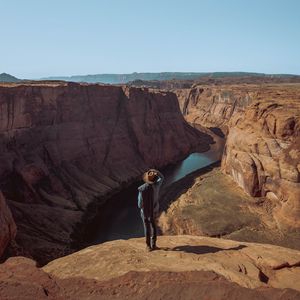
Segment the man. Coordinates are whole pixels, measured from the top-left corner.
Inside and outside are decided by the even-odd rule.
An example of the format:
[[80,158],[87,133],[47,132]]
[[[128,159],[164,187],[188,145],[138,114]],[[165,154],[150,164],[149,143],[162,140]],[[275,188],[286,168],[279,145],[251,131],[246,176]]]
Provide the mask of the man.
[[146,240],[146,250],[151,251],[157,249],[156,244],[157,235],[156,228],[155,220],[158,216],[159,212],[159,193],[164,177],[159,171],[154,169],[150,169],[143,175],[143,179],[145,183],[138,188],[139,193],[138,196],[138,206],[141,210],[141,216],[143,221]]

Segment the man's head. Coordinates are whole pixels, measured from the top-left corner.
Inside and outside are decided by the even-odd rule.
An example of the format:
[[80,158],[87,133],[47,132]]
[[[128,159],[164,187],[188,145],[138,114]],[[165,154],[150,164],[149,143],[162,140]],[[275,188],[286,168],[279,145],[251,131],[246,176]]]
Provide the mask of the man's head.
[[155,183],[157,181],[158,177],[159,171],[158,171],[154,169],[152,169],[148,170],[148,171],[144,173],[143,178],[144,182],[151,184]]

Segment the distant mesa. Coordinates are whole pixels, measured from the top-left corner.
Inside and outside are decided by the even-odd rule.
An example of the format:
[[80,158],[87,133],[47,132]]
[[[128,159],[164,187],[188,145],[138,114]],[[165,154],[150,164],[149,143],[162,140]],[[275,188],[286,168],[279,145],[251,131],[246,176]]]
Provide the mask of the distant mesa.
[[21,81],[21,80],[9,74],[5,73],[1,73],[0,76],[0,82],[17,82]]
[[287,78],[300,77],[300,76],[288,74],[267,74],[263,73],[243,72],[171,72],[149,73],[137,73],[135,72],[130,74],[102,74],[86,75],[64,76],[57,76],[42,78],[42,80],[60,80],[78,82],[96,83],[117,84],[125,84],[130,82],[139,81],[154,81],[177,80],[195,80],[205,78],[215,79],[219,78],[238,77],[246,77],[279,78]]
[[[90,83],[119,84],[127,84],[133,86],[146,86],[156,88],[174,88],[175,86],[178,88],[190,88],[192,84],[196,81],[199,83],[212,83],[221,81],[223,83],[255,83],[263,81],[270,82],[300,82],[300,76],[291,74],[271,74],[248,72],[164,72],[152,73],[148,72],[142,73],[133,72],[135,73],[121,74],[100,74],[84,75],[62,76],[56,76],[46,77],[38,79],[44,81],[60,81]],[[0,82],[4,82],[37,81],[32,79],[25,80],[19,79],[7,73],[2,73],[0,76]]]

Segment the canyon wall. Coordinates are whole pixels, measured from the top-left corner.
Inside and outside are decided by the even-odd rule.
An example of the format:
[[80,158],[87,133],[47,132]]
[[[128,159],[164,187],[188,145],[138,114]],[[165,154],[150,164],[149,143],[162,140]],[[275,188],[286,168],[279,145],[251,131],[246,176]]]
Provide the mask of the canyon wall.
[[222,170],[228,174],[251,196],[267,196],[272,202],[273,212],[279,223],[283,227],[287,226],[300,227],[300,123],[300,84],[274,84],[250,85],[241,84],[239,85],[196,85],[191,89],[183,89],[175,91],[180,103],[180,107],[187,121],[194,125],[198,125],[214,129],[220,129],[228,136],[222,161]]
[[[99,205],[114,191],[138,178],[149,166],[158,168],[177,161],[194,150],[205,151],[209,149],[210,137],[190,127],[181,114],[175,94],[168,92],[157,92],[144,89],[96,85],[86,85],[71,83],[38,83],[23,85],[13,84],[0,86],[0,187],[9,206],[18,229],[16,240],[27,256],[31,256],[42,263],[70,252],[74,234],[78,234],[78,225],[84,221],[86,211],[90,209],[92,203]],[[9,220],[9,211],[5,214]],[[12,239],[14,230],[10,232]]]
[[188,122],[194,124],[210,128],[220,128],[225,133],[229,132],[227,124],[232,115],[243,110],[250,104],[255,96],[256,92],[248,88],[243,89],[239,86],[228,86],[196,85],[190,89],[181,89],[175,91],[179,100],[181,110]]
[[294,99],[295,100],[300,98],[299,92],[300,88],[300,84],[255,84],[211,85],[201,84],[203,85],[194,84],[191,89],[174,89],[179,101],[180,108],[186,119],[189,123],[199,125],[206,127],[217,127],[221,129],[226,133],[229,131],[228,122],[235,114],[244,112],[249,105],[256,102],[264,102],[270,100],[274,102],[284,100]]
[[274,215],[282,226],[287,225],[300,228],[300,118],[300,104],[298,100],[278,100],[276,102],[270,101],[258,102],[248,107],[244,113],[237,114],[231,119],[229,124],[230,128],[226,144],[222,162],[222,166],[225,173],[230,174],[234,179],[246,192],[252,196],[266,196],[273,202],[274,210]]

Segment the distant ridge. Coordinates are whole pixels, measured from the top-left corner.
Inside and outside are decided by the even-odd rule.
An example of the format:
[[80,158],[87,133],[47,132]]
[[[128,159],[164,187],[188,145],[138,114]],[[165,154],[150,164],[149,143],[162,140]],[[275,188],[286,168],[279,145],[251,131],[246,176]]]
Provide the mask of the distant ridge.
[[17,82],[21,81],[21,80],[9,74],[5,73],[1,73],[0,76],[0,82]]
[[159,81],[166,80],[194,80],[205,77],[210,78],[237,77],[265,77],[269,78],[278,77],[286,78],[291,77],[300,78],[300,75],[286,74],[271,74],[248,72],[186,72],[171,72],[149,73],[135,73],[137,72],[129,74],[103,74],[85,75],[63,76],[57,76],[42,78],[42,80],[58,80],[78,82],[97,83],[122,84],[137,80],[142,80],[146,81],[159,80]]

